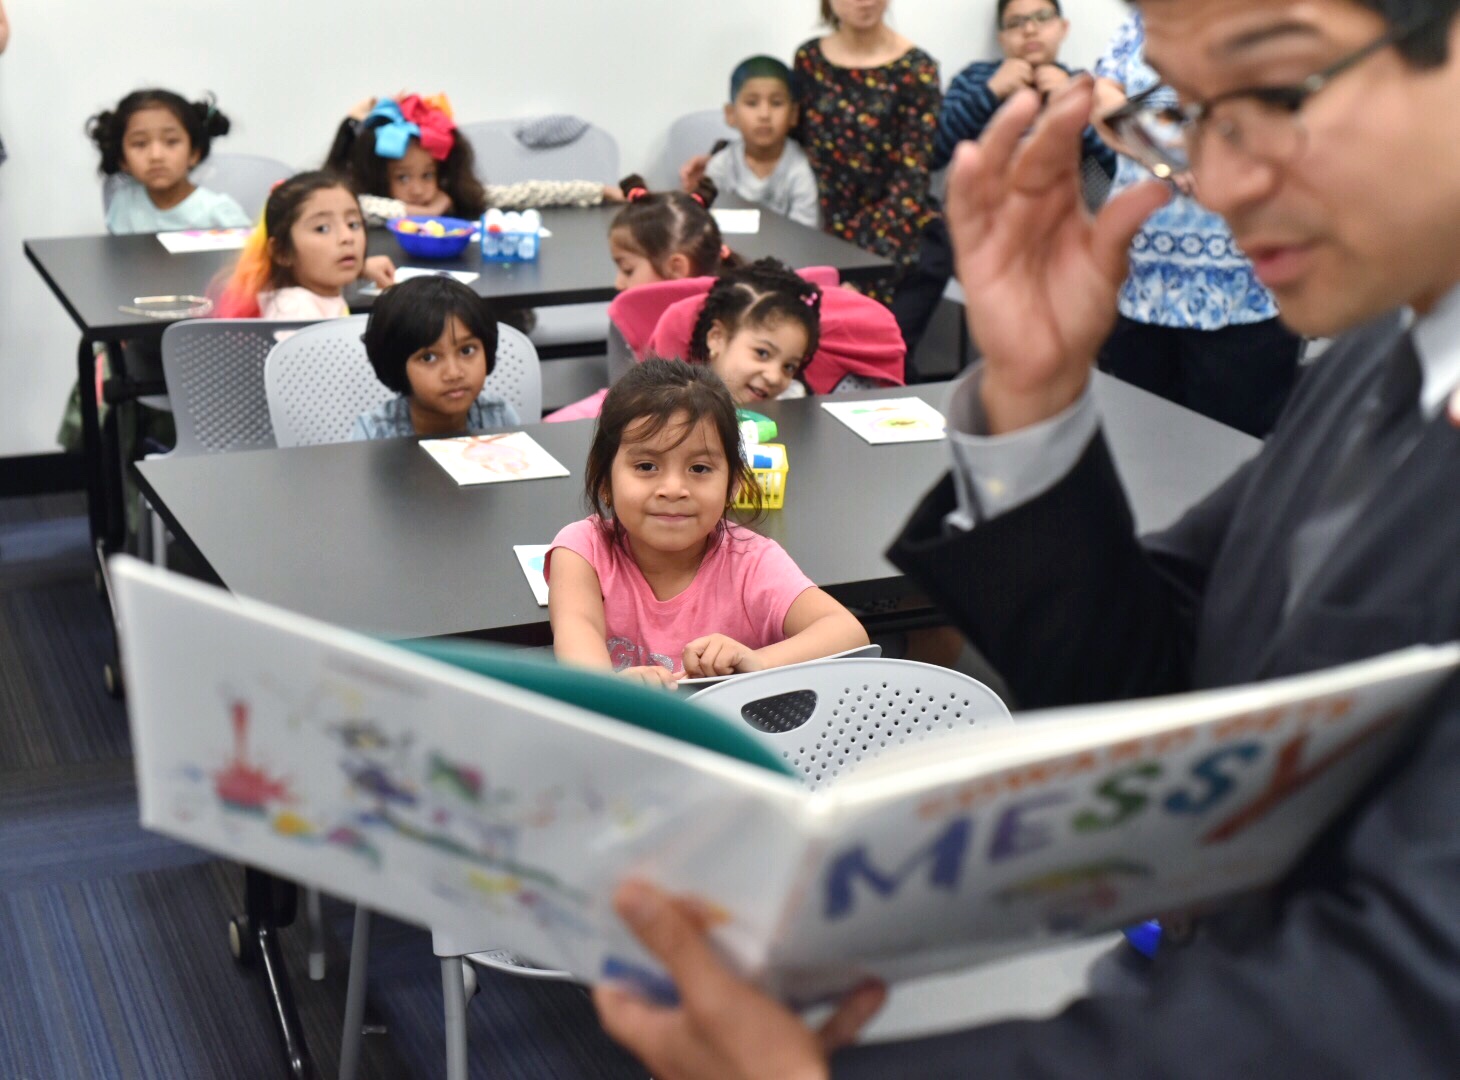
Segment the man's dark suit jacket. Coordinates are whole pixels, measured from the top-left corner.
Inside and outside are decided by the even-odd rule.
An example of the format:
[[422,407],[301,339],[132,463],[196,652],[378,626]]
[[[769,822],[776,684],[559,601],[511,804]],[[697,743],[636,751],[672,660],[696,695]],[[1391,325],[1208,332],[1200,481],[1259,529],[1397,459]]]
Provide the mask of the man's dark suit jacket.
[[[1460,428],[1444,411],[1323,566],[1291,614],[1283,616],[1290,546],[1400,330],[1391,317],[1341,338],[1308,373],[1263,451],[1167,532],[1140,542],[1103,438],[1097,435],[1071,474],[1036,499],[966,533],[945,531],[943,518],[955,505],[947,477],[918,509],[889,556],[937,601],[1006,677],[1021,708],[1089,702],[1249,682],[1339,664],[1412,644],[1460,639]],[[1460,1077],[1460,680],[1452,680],[1432,706],[1412,744],[1386,767],[1354,808],[1324,834],[1260,909],[1210,918],[1189,944],[1159,951],[1145,996],[1086,998],[1052,1021],[1006,1023],[935,1038],[852,1049],[834,1060],[836,1077],[1285,1077]]]

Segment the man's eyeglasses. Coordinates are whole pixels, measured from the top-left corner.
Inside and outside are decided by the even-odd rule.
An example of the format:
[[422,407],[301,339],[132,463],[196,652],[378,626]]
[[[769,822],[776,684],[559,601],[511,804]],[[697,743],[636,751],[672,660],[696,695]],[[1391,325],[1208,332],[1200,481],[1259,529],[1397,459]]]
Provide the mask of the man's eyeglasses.
[[1171,90],[1160,84],[1132,98],[1104,120],[1124,143],[1132,155],[1157,176],[1165,179],[1198,167],[1207,136],[1214,133],[1239,152],[1259,162],[1281,165],[1292,161],[1300,155],[1306,136],[1299,113],[1308,100],[1341,74],[1386,47],[1404,42],[1434,25],[1431,20],[1416,26],[1388,33],[1294,85],[1244,88],[1224,93],[1207,101],[1184,105],[1170,103]]
[[1047,8],[1030,14],[1010,16],[1001,23],[1001,32],[1016,33],[1031,25],[1039,28],[1059,18],[1061,14],[1052,8]]

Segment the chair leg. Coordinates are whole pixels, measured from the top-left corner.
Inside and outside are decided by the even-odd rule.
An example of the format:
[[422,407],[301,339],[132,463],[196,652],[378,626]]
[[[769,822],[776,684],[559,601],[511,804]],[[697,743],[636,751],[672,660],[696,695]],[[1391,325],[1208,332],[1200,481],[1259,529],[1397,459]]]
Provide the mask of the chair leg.
[[167,553],[166,528],[161,517],[144,498],[142,502],[143,514],[150,525],[151,545],[151,561],[155,566],[166,568],[167,562]]
[[368,967],[371,912],[366,907],[357,905],[354,918],[347,992],[340,1058],[339,1080],[354,1080],[357,1071],[362,1045]]
[[447,1080],[468,1080],[467,1053],[467,1037],[465,1015],[467,997],[464,976],[464,962],[460,956],[440,957],[442,978],[447,1066],[446,1073]]
[[326,973],[326,961],[325,942],[320,893],[317,889],[310,888],[305,891],[306,907],[305,911],[309,942],[308,961],[308,972],[311,981],[322,981]]

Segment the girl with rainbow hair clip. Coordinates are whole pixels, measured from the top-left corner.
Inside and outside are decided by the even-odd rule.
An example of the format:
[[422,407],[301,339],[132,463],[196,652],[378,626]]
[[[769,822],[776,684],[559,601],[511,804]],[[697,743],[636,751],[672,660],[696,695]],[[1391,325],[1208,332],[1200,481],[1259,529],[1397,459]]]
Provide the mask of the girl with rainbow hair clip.
[[383,289],[394,283],[395,266],[387,256],[366,257],[365,220],[354,194],[339,176],[326,172],[303,172],[277,185],[271,193],[263,213],[221,291],[215,311],[216,317],[312,320],[344,316],[350,313],[342,291],[362,276]]
[[353,107],[339,129],[324,166],[347,177],[358,195],[368,223],[375,226],[398,217],[451,215],[467,219],[480,218],[489,207],[512,209],[597,205],[605,201],[623,201],[618,188],[587,180],[557,181],[527,181],[506,185],[484,185],[477,176],[474,149],[456,125],[449,100],[444,93],[428,97],[412,94],[395,99],[366,99]]

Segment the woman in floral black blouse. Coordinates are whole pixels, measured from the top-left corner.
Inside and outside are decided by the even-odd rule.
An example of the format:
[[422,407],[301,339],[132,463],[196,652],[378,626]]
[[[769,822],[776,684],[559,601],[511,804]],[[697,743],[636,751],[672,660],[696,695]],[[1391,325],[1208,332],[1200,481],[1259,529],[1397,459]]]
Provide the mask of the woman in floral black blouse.
[[824,229],[896,264],[891,284],[870,291],[893,308],[911,352],[940,296],[950,268],[946,232],[929,189],[929,165],[941,96],[938,62],[886,24],[887,0],[821,0],[822,16],[833,32],[803,44],[794,57],[800,109],[799,137],[818,179]]

